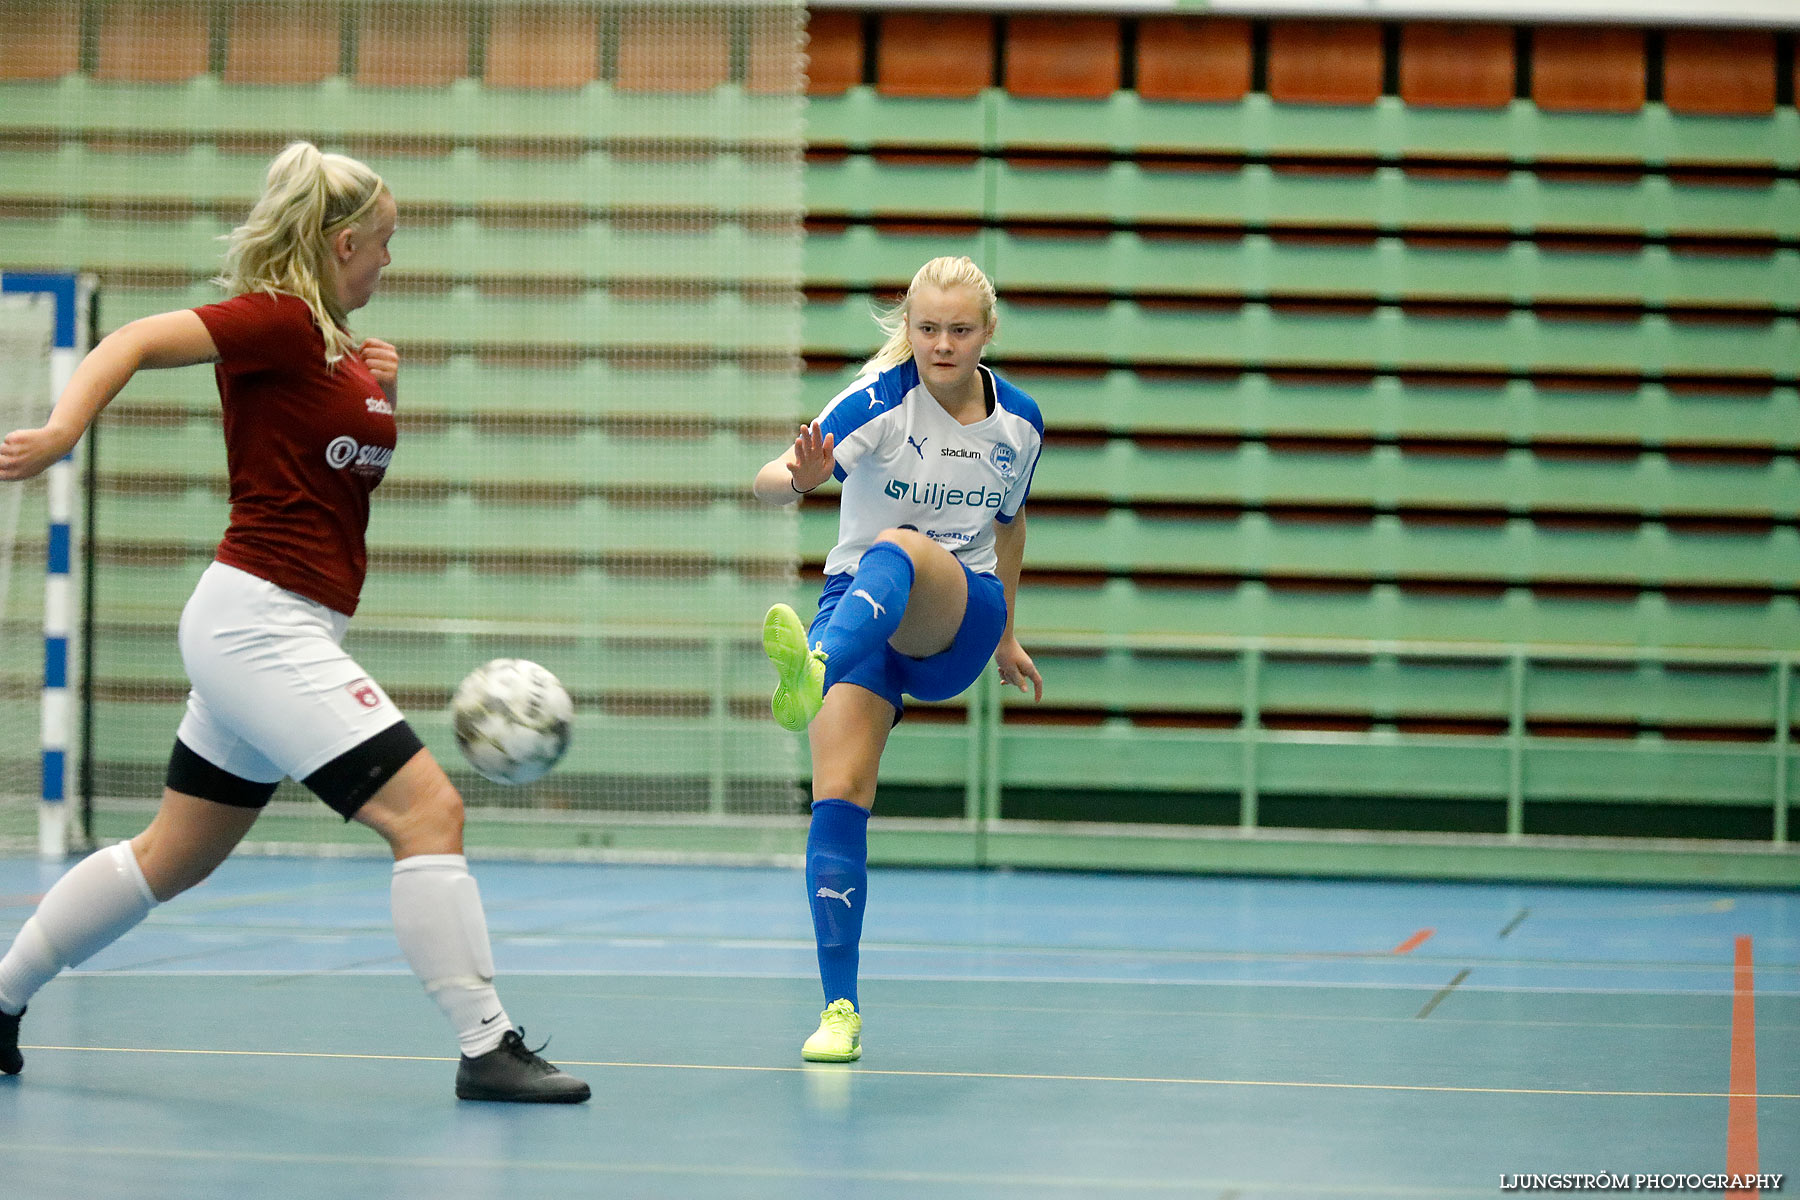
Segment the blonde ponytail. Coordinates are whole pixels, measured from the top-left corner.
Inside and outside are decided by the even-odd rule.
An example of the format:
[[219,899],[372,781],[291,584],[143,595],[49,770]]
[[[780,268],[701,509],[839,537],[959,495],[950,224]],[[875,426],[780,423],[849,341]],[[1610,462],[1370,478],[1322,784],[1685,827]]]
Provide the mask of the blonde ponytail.
[[291,294],[306,303],[324,337],[327,364],[334,364],[353,350],[355,342],[347,327],[347,316],[327,280],[331,238],[340,230],[360,223],[388,191],[380,176],[361,162],[340,154],[324,154],[310,142],[298,141],[287,146],[270,164],[262,194],[244,223],[229,233],[223,271],[214,281],[235,296],[255,291]]
[[997,298],[993,283],[969,257],[944,256],[930,260],[916,273],[904,298],[891,306],[877,308],[875,315],[876,325],[887,335],[884,344],[864,365],[859,373],[865,375],[876,373],[905,362],[913,357],[908,331],[911,303],[923,285],[944,289],[962,287],[971,290],[978,299],[987,328],[992,329],[996,318]]

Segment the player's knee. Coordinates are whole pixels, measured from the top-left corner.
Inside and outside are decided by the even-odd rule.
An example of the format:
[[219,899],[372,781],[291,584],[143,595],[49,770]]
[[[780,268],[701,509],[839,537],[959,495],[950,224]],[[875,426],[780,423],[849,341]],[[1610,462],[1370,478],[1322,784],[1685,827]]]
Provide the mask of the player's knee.
[[825,773],[815,773],[813,795],[815,801],[826,799],[840,799],[867,809],[872,808],[877,782],[876,772],[873,768],[866,770],[836,770]]
[[878,542],[889,542],[898,546],[912,558],[916,560],[920,552],[928,545],[935,544],[929,537],[915,529],[907,527],[891,527],[881,531],[873,541]]
[[413,813],[420,827],[440,836],[454,838],[460,845],[465,821],[465,807],[459,792],[446,776],[440,774],[421,789],[412,802]]
[[144,831],[130,842],[131,851],[146,884],[157,901],[163,903],[198,885],[210,876],[221,860],[196,845],[184,845],[180,838],[165,838],[154,827]]
[[420,854],[461,852],[465,809],[459,792],[440,770],[399,775],[358,811],[355,818],[382,835],[398,858]]

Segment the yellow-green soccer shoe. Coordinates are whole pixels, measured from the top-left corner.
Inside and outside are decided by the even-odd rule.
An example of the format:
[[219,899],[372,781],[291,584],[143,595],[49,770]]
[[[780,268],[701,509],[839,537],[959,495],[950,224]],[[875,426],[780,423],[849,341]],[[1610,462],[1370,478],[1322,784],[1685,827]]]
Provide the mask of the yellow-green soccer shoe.
[[766,614],[763,629],[764,649],[779,676],[771,703],[774,719],[785,729],[795,732],[803,731],[820,710],[823,700],[825,656],[822,650],[807,647],[805,627],[795,611],[787,604],[775,604]]
[[831,1002],[821,1014],[819,1027],[805,1042],[802,1049],[802,1058],[807,1061],[820,1062],[850,1062],[860,1059],[862,1052],[860,1043],[861,1017],[847,998],[840,998]]

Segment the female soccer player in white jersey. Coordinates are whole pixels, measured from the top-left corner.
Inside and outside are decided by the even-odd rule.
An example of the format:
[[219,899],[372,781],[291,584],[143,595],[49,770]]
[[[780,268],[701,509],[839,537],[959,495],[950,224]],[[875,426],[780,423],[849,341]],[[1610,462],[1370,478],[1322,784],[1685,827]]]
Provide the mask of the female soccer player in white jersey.
[[298,141],[273,160],[257,205],[230,238],[221,282],[229,300],[135,320],[103,339],[77,368],[43,428],[12,431],[0,444],[0,480],[29,479],[69,452],[92,421],[139,370],[214,362],[227,452],[231,520],[222,542],[182,613],[178,640],[191,685],[157,814],[141,834],[80,861],[52,887],[0,962],[0,1073],[19,1073],[18,1026],[28,1000],[63,967],[81,962],[137,925],[153,907],[204,880],[244,837],[284,775],[302,781],[334,810],[377,831],[394,852],[391,899],[397,939],[408,962],[453,1026],[462,1050],[454,1090],[464,1099],[536,1102],[584,1102],[590,1088],[528,1050],[497,998],[484,910],[462,851],[462,798],[386,694],[340,647],[364,580],[369,495],[382,479],[395,443],[396,349],[380,339],[354,340],[346,316],[369,301],[388,262],[397,206],[382,179],[361,162]]
[[921,700],[946,700],[964,691],[993,660],[1003,681],[1042,698],[1042,678],[1014,635],[1015,601],[1025,542],[1025,504],[1043,440],[1042,417],[1033,399],[980,363],[996,328],[995,293],[990,281],[968,257],[930,260],[915,276],[903,302],[880,322],[889,339],[861,373],[753,482],[756,496],[768,504],[790,504],[834,476],[842,482],[838,541],[825,562],[827,580],[810,630],[789,605],[777,604],[765,617],[764,644],[779,677],[772,704],[777,721],[790,730],[808,729],[813,763],[813,801],[805,873],[827,1006],[801,1054],[810,1061],[851,1061],[861,1057],[861,1017],[857,994],[858,949],[867,894],[867,821],[874,801],[879,760],[907,693]]

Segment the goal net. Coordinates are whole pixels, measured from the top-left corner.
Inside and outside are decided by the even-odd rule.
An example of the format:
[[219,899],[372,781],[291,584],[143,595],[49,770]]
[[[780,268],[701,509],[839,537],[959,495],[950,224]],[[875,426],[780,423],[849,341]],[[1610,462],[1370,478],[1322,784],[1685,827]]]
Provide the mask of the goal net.
[[[47,524],[44,484],[0,483],[0,648],[0,798],[0,845],[22,848],[36,843],[40,793],[40,711],[43,682],[43,566]],[[51,386],[51,354],[55,315],[54,301],[45,295],[0,295],[0,434],[40,423],[48,410]]]
[[[397,701],[469,801],[471,845],[544,851],[630,846],[630,828],[672,828],[677,848],[684,829],[765,823],[799,813],[800,745],[767,719],[768,668],[757,636],[764,608],[796,594],[797,514],[761,508],[748,495],[755,468],[779,451],[800,415],[803,10],[794,3],[261,3],[148,5],[119,0],[3,0],[29,61],[0,49],[0,133],[26,168],[0,178],[0,260],[93,270],[107,293],[106,328],[142,315],[214,301],[221,237],[244,218],[270,158],[294,137],[361,158],[383,175],[398,200],[399,229],[382,287],[352,325],[400,346],[399,447],[372,507],[369,580],[345,645]],[[178,612],[226,526],[225,468],[216,394],[209,371],[142,372],[102,419],[97,458],[94,715],[95,836],[131,834],[156,798],[186,687],[174,636]],[[501,789],[466,769],[450,737],[447,698],[464,673],[492,657],[532,658],[558,675],[577,701],[573,744],[559,769],[533,785]],[[283,845],[369,842],[288,782],[252,836]]]

